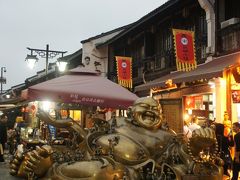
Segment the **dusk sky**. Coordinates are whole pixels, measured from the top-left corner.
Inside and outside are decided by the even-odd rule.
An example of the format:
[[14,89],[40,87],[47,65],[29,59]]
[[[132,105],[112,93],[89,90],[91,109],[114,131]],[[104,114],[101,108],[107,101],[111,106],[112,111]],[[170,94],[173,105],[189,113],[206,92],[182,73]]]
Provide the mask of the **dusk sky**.
[[[50,50],[65,51],[69,51],[65,55],[70,54],[78,50],[82,47],[81,41],[86,39],[128,24],[136,21],[151,11],[157,8],[168,0],[89,0],[85,1],[81,0],[0,0],[0,21],[1,25],[0,32],[0,67],[6,67],[7,72],[2,75],[7,78],[7,84],[3,84],[3,90],[9,89],[13,86],[24,83],[25,79],[34,75],[39,71],[45,69],[45,59],[40,59],[33,70],[29,69],[25,61],[26,56],[31,52],[25,48],[28,47],[38,49],[45,49],[48,43]],[[50,60],[50,62],[55,62],[59,56],[54,59]]]

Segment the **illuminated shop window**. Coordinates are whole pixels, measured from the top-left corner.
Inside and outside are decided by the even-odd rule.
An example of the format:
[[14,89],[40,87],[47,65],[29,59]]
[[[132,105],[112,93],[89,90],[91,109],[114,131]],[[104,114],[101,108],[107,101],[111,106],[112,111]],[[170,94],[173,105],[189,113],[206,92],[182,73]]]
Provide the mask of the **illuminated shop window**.
[[61,110],[61,118],[64,119],[68,118],[69,117],[76,121],[81,121],[81,110]]
[[70,117],[76,121],[81,121],[81,111],[79,110],[70,110]]
[[214,112],[213,99],[213,95],[211,94],[198,94],[200,95],[186,96],[185,101],[185,109],[187,114],[192,116],[196,116],[200,119],[204,120],[208,119],[213,120],[214,118]]

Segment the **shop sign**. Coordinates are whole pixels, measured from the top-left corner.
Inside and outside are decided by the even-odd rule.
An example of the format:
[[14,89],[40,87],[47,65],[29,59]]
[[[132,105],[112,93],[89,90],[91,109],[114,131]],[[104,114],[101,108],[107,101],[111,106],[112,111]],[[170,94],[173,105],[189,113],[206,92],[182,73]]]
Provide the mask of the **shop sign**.
[[190,71],[196,68],[197,66],[197,64],[195,54],[195,46],[194,31],[190,31],[177,29],[172,29],[174,38],[175,51],[176,57],[176,62],[177,70],[180,71]]
[[195,108],[198,109],[202,109],[203,107],[203,97],[201,96],[195,96]]
[[70,98],[72,99],[72,102],[77,103],[87,102],[88,103],[95,103],[102,104],[104,103],[104,99],[91,97],[81,97],[80,95],[76,94],[70,94]]
[[203,107],[203,97],[201,96],[187,96],[185,100],[185,108],[188,109],[202,109]]
[[118,82],[121,86],[129,88],[132,88],[132,58],[130,57],[124,57],[116,56],[117,72],[118,78]]
[[194,109],[195,108],[195,104],[194,97],[190,96],[188,96],[187,98],[186,96],[185,104],[185,108],[188,109]]
[[0,83],[5,84],[6,84],[6,78],[4,77],[0,77]]

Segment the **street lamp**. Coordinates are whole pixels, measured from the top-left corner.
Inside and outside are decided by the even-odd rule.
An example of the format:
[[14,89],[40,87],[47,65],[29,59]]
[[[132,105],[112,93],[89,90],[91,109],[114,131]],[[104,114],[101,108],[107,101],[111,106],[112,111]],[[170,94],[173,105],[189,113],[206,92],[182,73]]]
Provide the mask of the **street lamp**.
[[67,63],[67,62],[62,61],[58,61],[57,64],[58,67],[60,72],[61,72],[65,71]]
[[[40,57],[45,58],[46,62],[46,67],[45,72],[47,76],[48,72],[48,60],[49,58],[53,58],[60,54],[61,54],[63,58],[63,54],[67,52],[68,51],[57,51],[49,50],[49,45],[47,44],[46,46],[46,50],[40,49],[34,49],[27,47],[27,49],[31,51],[31,53],[30,55],[28,54],[25,60],[26,61],[27,61],[29,67],[32,69],[37,61],[38,61],[37,55],[34,55],[33,52],[37,53]],[[64,71],[67,63],[65,62],[58,61],[57,65],[60,67],[61,66],[63,66],[62,63],[65,64],[64,69],[63,67],[59,68],[60,71]]]
[[3,84],[6,84],[6,78],[3,77],[3,73],[7,72],[6,71],[6,67],[1,67],[1,80],[0,78],[1,82],[1,95],[3,92]]

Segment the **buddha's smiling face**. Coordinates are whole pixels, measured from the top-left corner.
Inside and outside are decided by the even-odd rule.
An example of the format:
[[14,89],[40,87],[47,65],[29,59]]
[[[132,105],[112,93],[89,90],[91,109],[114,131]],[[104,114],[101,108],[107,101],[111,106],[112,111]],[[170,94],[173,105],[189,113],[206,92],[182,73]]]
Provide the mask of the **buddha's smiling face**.
[[141,126],[147,128],[154,128],[159,126],[161,122],[161,109],[160,105],[157,101],[150,97],[146,97],[144,98],[140,98],[137,100],[135,102],[132,108],[133,116],[134,120]]

